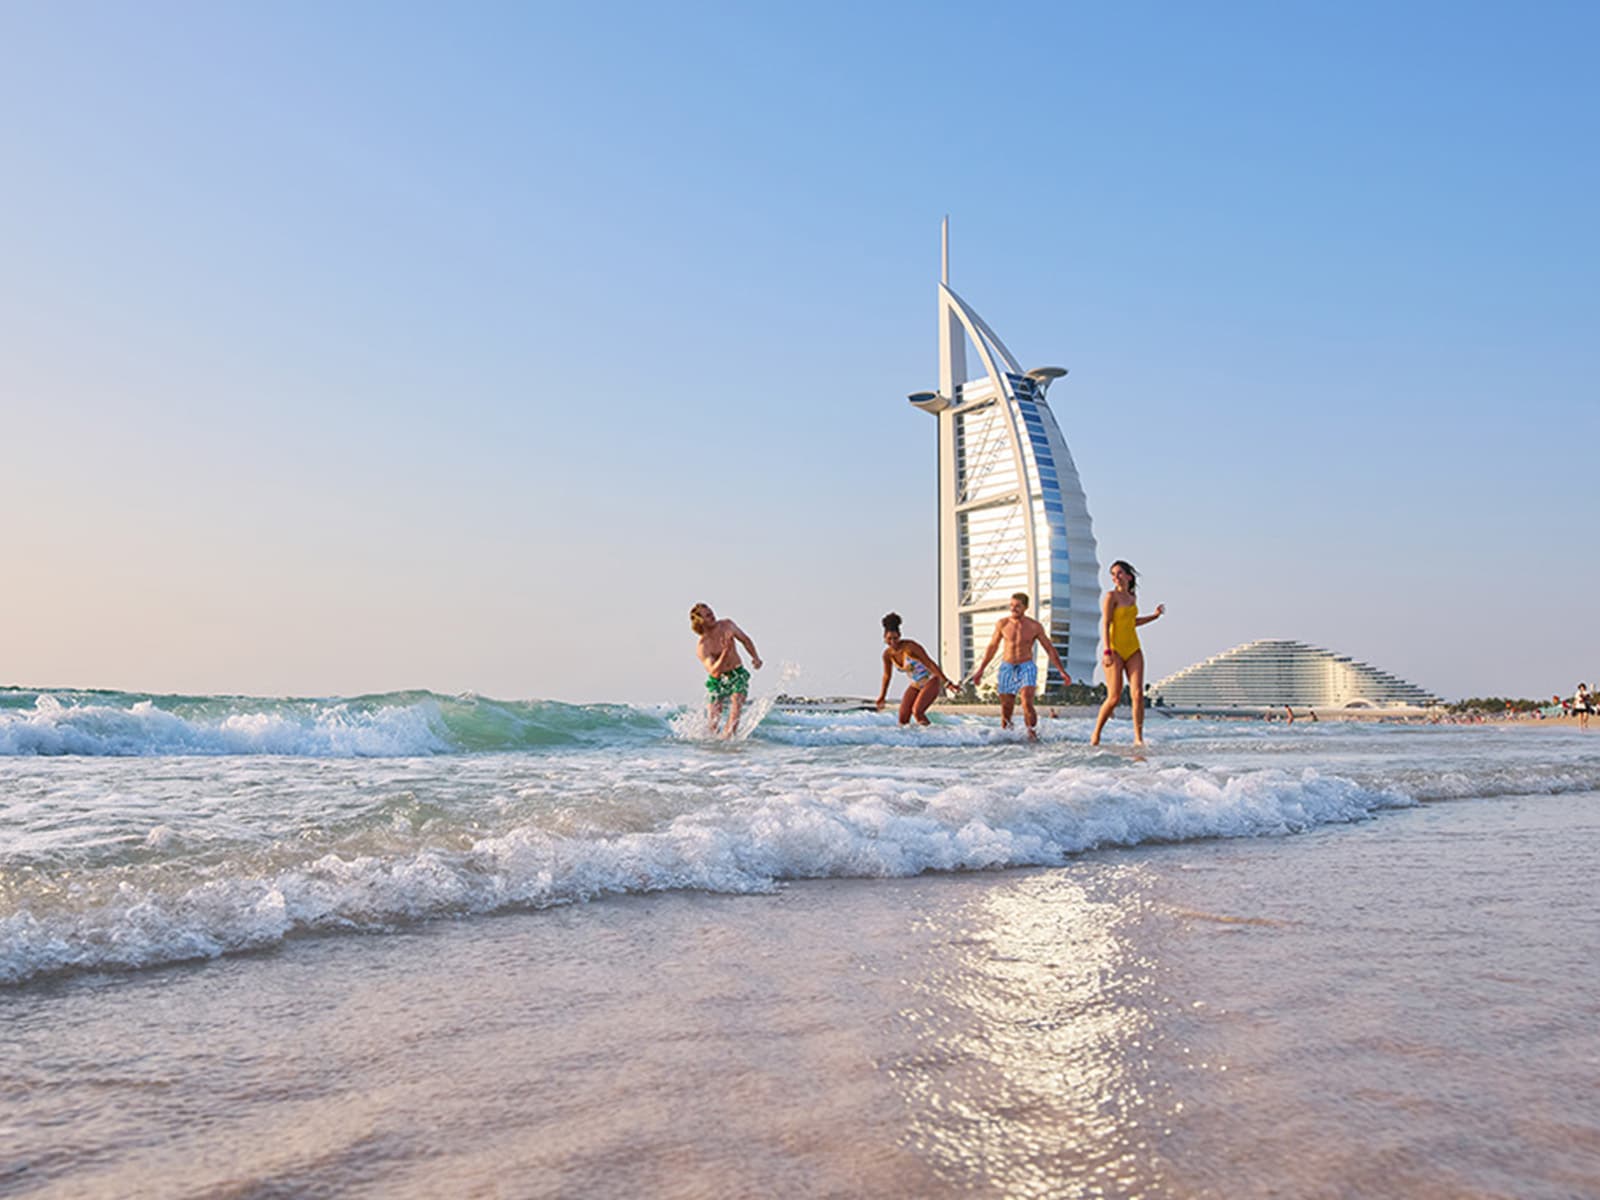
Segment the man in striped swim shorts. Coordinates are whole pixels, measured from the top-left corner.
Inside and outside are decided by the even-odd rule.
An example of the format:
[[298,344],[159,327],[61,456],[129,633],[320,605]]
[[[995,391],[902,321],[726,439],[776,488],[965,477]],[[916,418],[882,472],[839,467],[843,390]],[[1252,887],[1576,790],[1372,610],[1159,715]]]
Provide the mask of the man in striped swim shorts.
[[1037,670],[1034,658],[1036,642],[1042,645],[1066,685],[1071,683],[1070,676],[1040,622],[1026,615],[1029,599],[1027,593],[1013,594],[1009,604],[1009,615],[998,622],[986,653],[969,681],[976,684],[997,652],[1004,645],[997,681],[1003,729],[1011,729],[1015,701],[1020,696],[1029,740],[1037,741],[1035,696],[1037,688]]

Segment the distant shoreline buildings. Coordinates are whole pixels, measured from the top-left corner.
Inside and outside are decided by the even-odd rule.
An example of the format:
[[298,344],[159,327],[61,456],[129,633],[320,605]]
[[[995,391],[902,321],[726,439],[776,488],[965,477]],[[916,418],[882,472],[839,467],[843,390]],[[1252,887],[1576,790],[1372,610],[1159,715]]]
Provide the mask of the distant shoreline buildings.
[[[1043,625],[1072,677],[1086,683],[1094,673],[1099,629],[1099,583],[1095,541],[1085,496],[1071,454],[1045,396],[1050,384],[1068,373],[1058,366],[1025,370],[979,315],[949,288],[948,218],[942,228],[942,273],[938,290],[939,390],[911,394],[910,403],[937,418],[939,660],[952,678],[964,678],[973,670],[1013,593],[1028,593],[1031,615]],[[1061,676],[1049,666],[1040,691],[1062,688]],[[967,348],[969,340],[979,362],[975,377],[968,377]]]
[[1424,706],[1440,703],[1439,697],[1379,669],[1334,652],[1286,639],[1263,639],[1244,644],[1176,672],[1150,686],[1151,698],[1164,706],[1206,708],[1363,708],[1401,705]]

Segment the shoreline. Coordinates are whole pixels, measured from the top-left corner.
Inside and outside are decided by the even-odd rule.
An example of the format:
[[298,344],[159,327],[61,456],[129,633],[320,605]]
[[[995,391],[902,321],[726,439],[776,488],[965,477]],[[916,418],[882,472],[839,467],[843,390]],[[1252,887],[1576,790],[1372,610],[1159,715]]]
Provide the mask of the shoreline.
[[[1282,724],[1303,723],[1371,722],[1412,725],[1456,725],[1554,729],[1581,729],[1577,717],[1477,716],[1411,708],[1363,709],[1325,708],[1294,708],[1294,722],[1287,720],[1281,708],[1204,709],[1146,705],[1146,725],[1169,720],[1208,720]],[[837,700],[806,702],[779,700],[776,710],[797,713],[872,711],[872,701]],[[940,701],[931,706],[929,713],[997,719],[1001,714],[1000,704]],[[1035,701],[1040,720],[1094,719],[1098,706],[1058,704]],[[1123,704],[1114,712],[1111,721],[1130,721],[1129,705]],[[1595,731],[1600,731],[1600,717],[1591,721]],[[894,706],[885,704],[884,713],[892,713]]]
[[[308,936],[274,950],[117,977],[81,976],[7,994],[8,1029],[29,1068],[1,1113],[13,1130],[4,1165],[41,1195],[107,1200],[131,1194],[565,1195],[702,1197],[772,1193],[960,1197],[1067,1194],[1219,1200],[1331,1194],[1395,1196],[1590,1194],[1600,1179],[1585,1003],[1596,977],[1582,889],[1598,832],[1572,795],[1542,798],[1532,826],[1522,805],[1450,805],[1451,842],[1400,922],[1348,879],[1397,895],[1435,855],[1442,808],[1419,807],[1291,838],[1250,838],[1087,851],[1062,866],[787,881],[766,896],[677,891],[615,896],[577,905],[405,926],[381,936]],[[1478,879],[1510,872],[1517,885],[1492,907],[1476,903]],[[1463,1137],[1461,1129],[1497,1128],[1513,1112],[1515,1136]]]

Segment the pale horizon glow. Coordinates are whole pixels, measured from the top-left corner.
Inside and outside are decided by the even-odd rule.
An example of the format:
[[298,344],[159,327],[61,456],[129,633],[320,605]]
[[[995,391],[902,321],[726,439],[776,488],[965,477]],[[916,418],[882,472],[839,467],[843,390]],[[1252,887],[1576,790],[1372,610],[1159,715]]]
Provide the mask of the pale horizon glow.
[[768,664],[755,686],[816,694],[876,694],[882,613],[902,612],[907,636],[935,642],[936,490],[933,423],[905,399],[936,384],[940,218],[951,214],[950,281],[1024,362],[1071,369],[1048,393],[1085,488],[1102,563],[1128,558],[1167,617],[1142,630],[1151,680],[1256,638],[1290,638],[1348,655],[1438,694],[1547,697],[1600,677],[1594,513],[1599,485],[1596,94],[1589,62],[1600,14],[1588,5],[1114,10],[1024,2],[982,19],[958,5],[562,9],[520,5],[56,6],[24,2],[0,9],[0,96],[17,119],[0,128],[0,385],[10,503],[1,535],[0,685],[323,697],[408,689],[573,701],[699,702],[702,683],[686,612],[703,600],[750,631]]

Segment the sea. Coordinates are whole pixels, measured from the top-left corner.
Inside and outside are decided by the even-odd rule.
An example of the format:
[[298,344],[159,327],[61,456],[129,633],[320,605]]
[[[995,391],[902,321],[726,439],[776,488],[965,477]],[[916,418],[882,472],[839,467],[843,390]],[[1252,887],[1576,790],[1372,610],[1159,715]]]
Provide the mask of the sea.
[[1600,728],[1177,719],[1151,713],[1142,750],[1121,718],[1094,749],[1086,716],[1045,719],[1036,745],[988,718],[935,708],[930,728],[899,728],[892,712],[808,710],[757,697],[736,740],[711,739],[699,705],[571,704],[408,692],[347,698],[256,698],[0,688],[0,1196],[751,1197],[1600,1197]]

